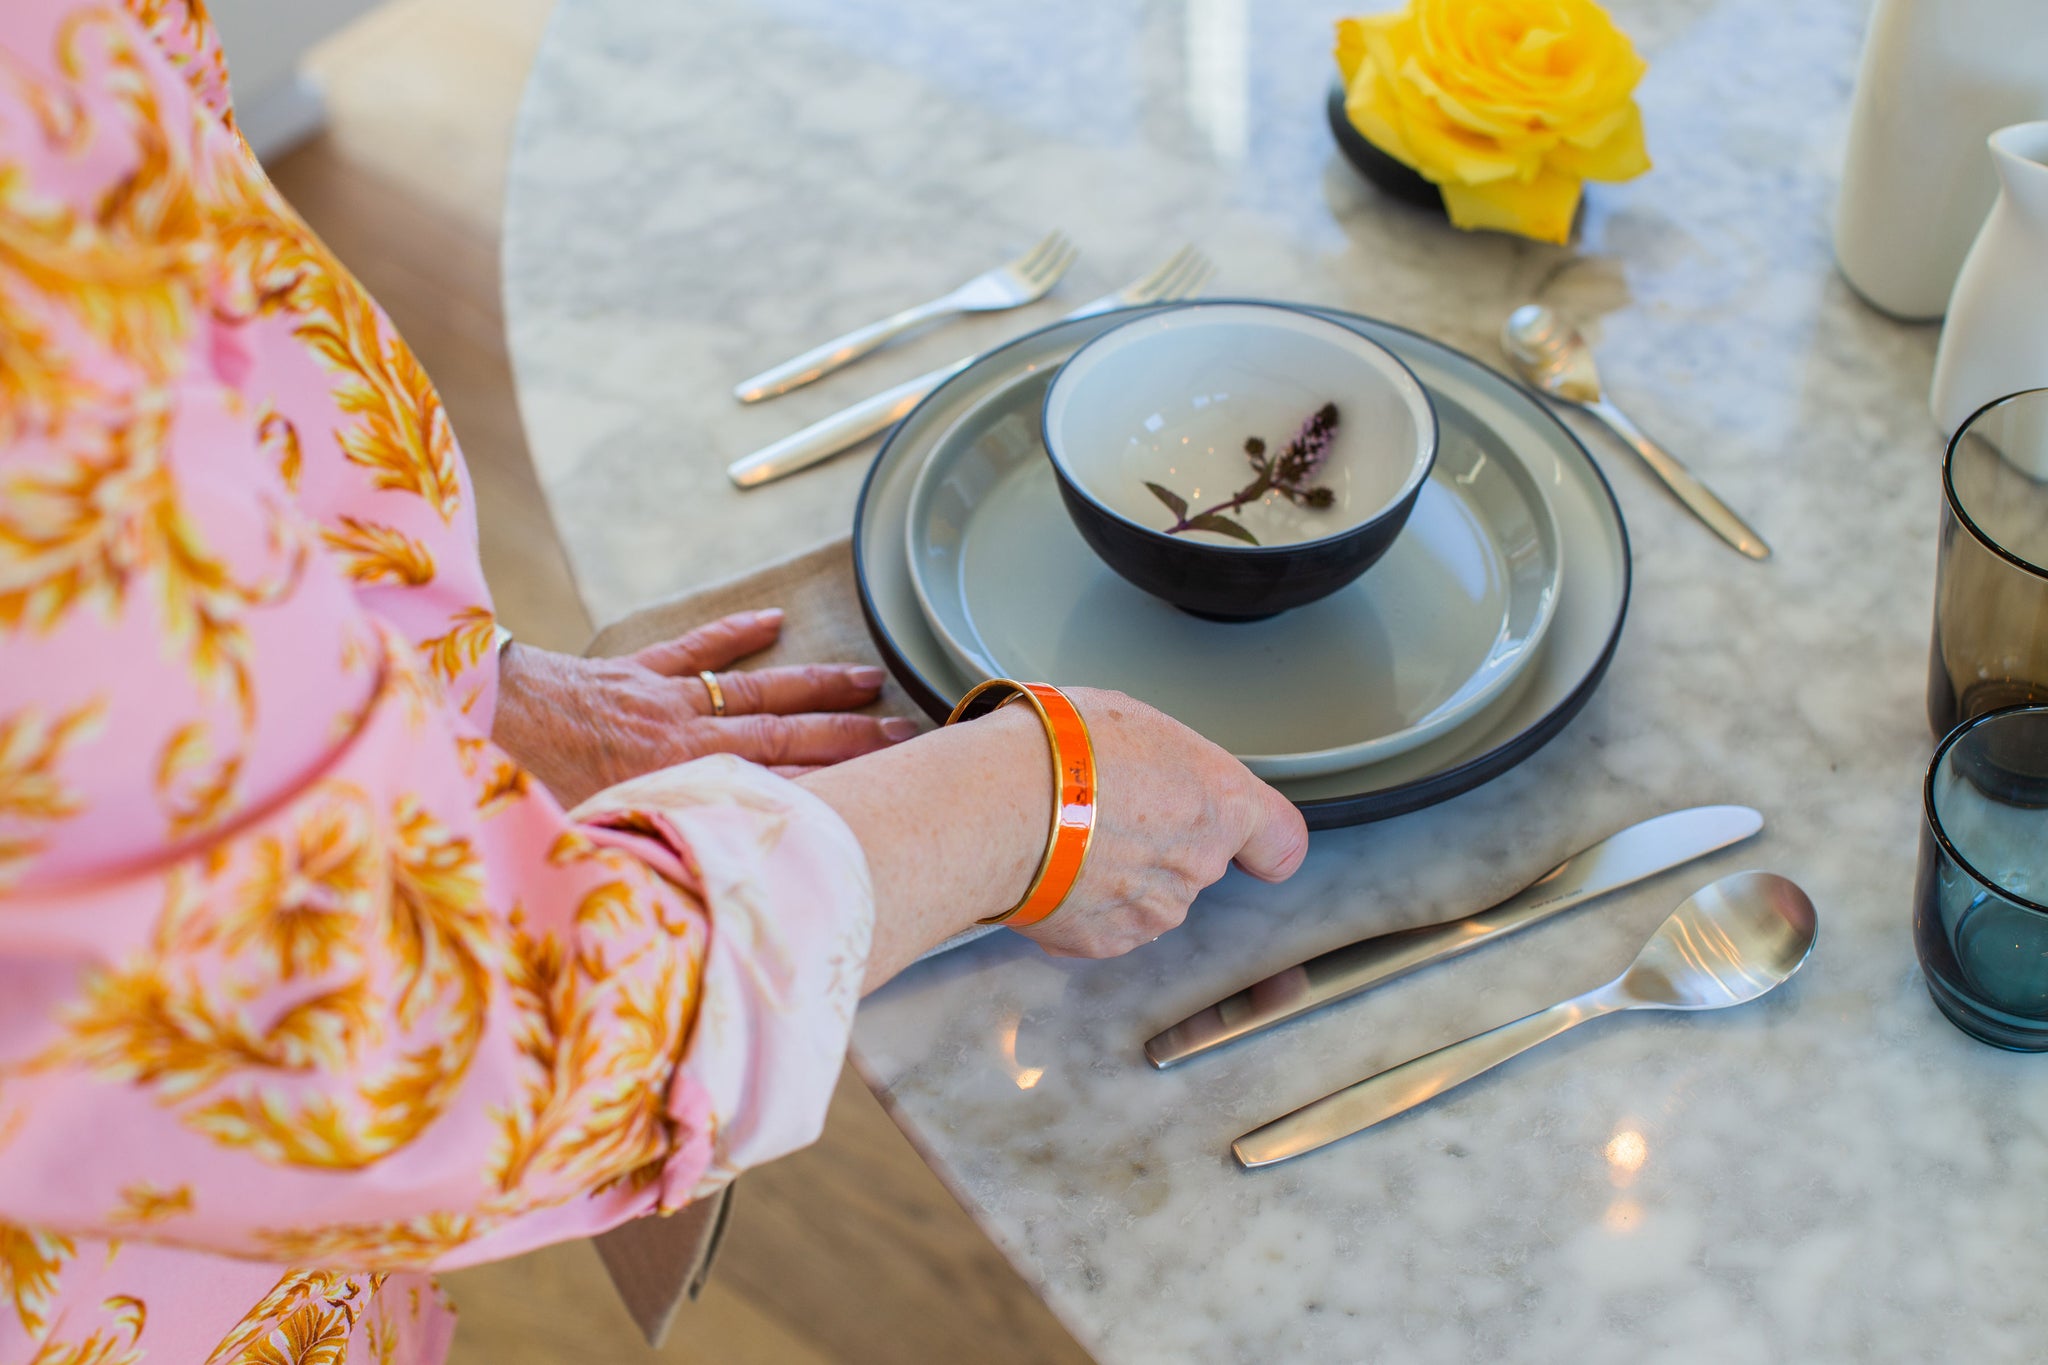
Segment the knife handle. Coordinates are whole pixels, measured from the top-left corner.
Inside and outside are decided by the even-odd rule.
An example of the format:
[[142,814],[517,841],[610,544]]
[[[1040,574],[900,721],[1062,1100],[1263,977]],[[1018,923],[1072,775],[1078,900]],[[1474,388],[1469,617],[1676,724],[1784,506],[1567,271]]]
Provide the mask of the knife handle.
[[837,337],[742,382],[735,389],[735,397],[743,403],[754,403],[789,392],[842,368],[904,332],[923,323],[959,311],[948,296],[900,312]]
[[1626,1007],[1613,1002],[1610,987],[1603,987],[1395,1066],[1321,1098],[1238,1138],[1231,1148],[1242,1167],[1257,1168],[1302,1155],[1411,1109],[1590,1019]]
[[757,487],[820,463],[900,421],[940,383],[966,367],[975,358],[970,356],[955,364],[916,377],[852,405],[727,466],[730,480],[743,490]]

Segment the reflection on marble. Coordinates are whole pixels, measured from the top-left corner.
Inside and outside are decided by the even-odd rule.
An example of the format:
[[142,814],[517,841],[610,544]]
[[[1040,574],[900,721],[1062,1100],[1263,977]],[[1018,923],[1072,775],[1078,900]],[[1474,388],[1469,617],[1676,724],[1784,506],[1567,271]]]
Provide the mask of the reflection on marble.
[[[2048,1326],[2044,1063],[1975,1044],[1936,1015],[1915,964],[1910,927],[1940,451],[1923,404],[1935,336],[1866,310],[1829,269],[1828,229],[1862,0],[1612,0],[1652,65],[1641,95],[1657,170],[1633,184],[1597,187],[1575,251],[1469,234],[1374,195],[1333,153],[1322,119],[1331,8],[1298,0],[1049,0],[1022,7],[884,0],[564,0],[524,111],[512,178],[506,269],[513,344],[534,451],[578,573],[600,618],[845,529],[864,461],[857,455],[751,495],[725,484],[726,461],[876,388],[1055,316],[1193,239],[1222,264],[1217,291],[1316,300],[1386,317],[1488,358],[1501,317],[1530,298],[1557,304],[1588,326],[1614,396],[1760,529],[1778,556],[1751,565],[1694,523],[1607,437],[1570,419],[1611,474],[1636,541],[1636,600],[1610,676],[1585,712],[1521,770],[1447,805],[1382,825],[1319,834],[1306,869],[1283,889],[1231,877],[1200,899],[1185,930],[1114,963],[1058,963],[1004,934],[916,967],[862,1009],[856,1057],[933,1164],[1089,1349],[1106,1362],[2029,1359]],[[1250,1174],[1230,1163],[1230,1138],[1340,1083],[1605,980],[1689,890],[1744,865],[1794,876],[1820,907],[1821,943],[1801,977],[1761,1003],[1714,1015],[1595,1023],[1418,1112],[1306,1159]],[[1592,839],[1656,811],[1713,800],[1756,804],[1770,821],[1759,839],[1485,951],[1167,1074],[1145,1067],[1141,1039],[1240,983],[1355,935],[1476,909]],[[1071,279],[1044,304],[931,332],[783,400],[743,409],[726,392],[737,377],[949,286],[1058,225],[1084,248]]]

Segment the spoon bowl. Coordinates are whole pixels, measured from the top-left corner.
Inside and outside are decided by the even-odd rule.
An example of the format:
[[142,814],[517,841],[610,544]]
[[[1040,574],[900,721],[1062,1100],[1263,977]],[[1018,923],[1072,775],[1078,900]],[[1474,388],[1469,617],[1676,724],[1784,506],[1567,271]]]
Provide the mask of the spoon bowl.
[[1666,918],[1621,976],[1580,996],[1396,1066],[1315,1101],[1239,1138],[1233,1145],[1234,1156],[1247,1168],[1268,1165],[1315,1150],[1416,1106],[1583,1022],[1611,1013],[1640,1009],[1706,1010],[1748,1003],[1788,980],[1808,958],[1817,936],[1817,916],[1809,897],[1791,880],[1767,872],[1743,872],[1722,878],[1689,897]]
[[1615,986],[1630,998],[1629,1008],[1700,1010],[1743,1004],[1764,994],[1795,973],[1810,952],[1817,935],[1817,918],[1811,901],[1796,884],[1775,874],[1745,871],[1712,883],[1681,904],[1659,927]]
[[1554,310],[1531,303],[1514,309],[1502,326],[1502,347],[1522,380],[1546,394],[1578,405],[1600,402],[1602,390],[1591,349],[1577,329]]

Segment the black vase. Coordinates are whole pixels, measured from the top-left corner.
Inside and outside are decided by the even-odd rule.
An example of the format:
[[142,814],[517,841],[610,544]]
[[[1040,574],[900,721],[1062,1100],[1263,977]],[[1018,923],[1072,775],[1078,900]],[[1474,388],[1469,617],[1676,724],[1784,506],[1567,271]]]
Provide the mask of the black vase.
[[1339,150],[1365,178],[1383,192],[1419,207],[1442,214],[1446,209],[1440,189],[1416,171],[1373,144],[1351,123],[1345,108],[1346,91],[1341,81],[1332,84],[1327,103],[1328,119]]

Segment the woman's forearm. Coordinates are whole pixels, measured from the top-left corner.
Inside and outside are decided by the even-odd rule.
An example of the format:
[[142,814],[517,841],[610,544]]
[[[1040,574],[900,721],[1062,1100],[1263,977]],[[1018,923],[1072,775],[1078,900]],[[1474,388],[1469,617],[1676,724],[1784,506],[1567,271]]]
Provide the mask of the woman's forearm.
[[1043,852],[1052,812],[1053,786],[1045,735],[1033,713],[1014,706],[966,725],[939,730],[898,747],[854,759],[801,777],[800,783],[839,812],[867,852],[876,902],[875,935],[863,989],[873,990],[929,948],[983,918],[1004,912],[1023,894]]
[[[1022,707],[1003,707],[988,716],[805,776],[800,781],[844,817],[868,857],[876,903],[875,944],[863,985],[870,991],[927,949],[981,918],[1005,912],[1023,895],[1045,849],[1055,791],[1047,740],[1036,715]],[[1219,879],[1233,862],[1255,878],[1278,881],[1292,874],[1307,852],[1307,831],[1299,810],[1219,747],[1151,708],[1118,693],[1076,687],[1067,693],[1087,723],[1099,788],[1095,827],[1085,862],[1059,911],[1022,931],[1054,955],[1106,957],[1139,947],[1181,923],[1198,891]]]

